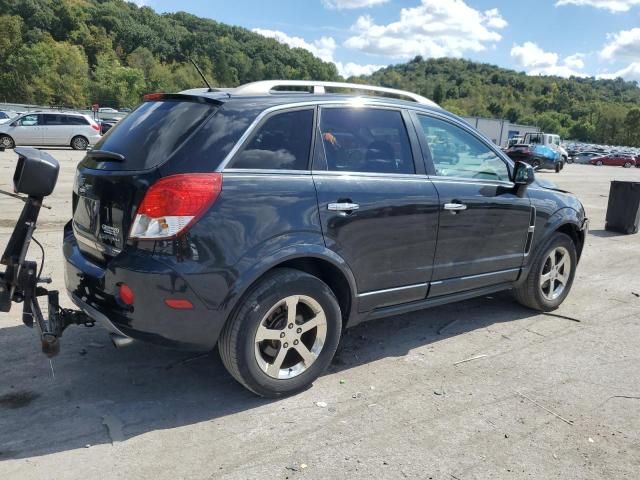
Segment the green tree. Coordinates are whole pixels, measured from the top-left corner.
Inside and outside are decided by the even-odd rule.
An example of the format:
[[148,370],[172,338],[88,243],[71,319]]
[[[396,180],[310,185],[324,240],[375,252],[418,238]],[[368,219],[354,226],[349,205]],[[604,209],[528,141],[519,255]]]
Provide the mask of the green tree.
[[145,93],[145,81],[144,74],[140,69],[122,66],[114,54],[104,54],[98,56],[96,66],[94,72],[94,76],[92,92],[95,92],[90,102],[106,106],[117,108],[134,106],[140,102],[143,94]]
[[640,145],[640,108],[631,108],[627,113],[624,124],[626,128],[627,144],[629,145],[636,146]]

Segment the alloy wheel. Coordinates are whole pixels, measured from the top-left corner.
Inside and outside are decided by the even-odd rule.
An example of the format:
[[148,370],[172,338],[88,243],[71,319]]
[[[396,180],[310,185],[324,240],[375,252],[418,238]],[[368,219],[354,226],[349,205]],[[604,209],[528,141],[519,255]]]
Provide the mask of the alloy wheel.
[[81,137],[77,137],[73,139],[73,147],[78,150],[84,150],[87,148],[88,144],[86,140]]
[[324,310],[317,301],[310,297],[302,295],[293,295],[283,299],[273,306],[263,318],[258,327],[255,337],[255,358],[261,370],[271,377],[277,379],[287,379],[296,377],[310,368],[315,362],[323,349],[327,333],[327,322]]
[[571,258],[567,249],[563,247],[556,247],[550,253],[543,264],[539,285],[543,297],[549,301],[553,301],[562,295],[566,288],[570,278],[571,270]]
[[12,148],[13,148],[13,143],[10,137],[9,137],[5,135],[4,136],[0,136],[0,146],[7,149]]

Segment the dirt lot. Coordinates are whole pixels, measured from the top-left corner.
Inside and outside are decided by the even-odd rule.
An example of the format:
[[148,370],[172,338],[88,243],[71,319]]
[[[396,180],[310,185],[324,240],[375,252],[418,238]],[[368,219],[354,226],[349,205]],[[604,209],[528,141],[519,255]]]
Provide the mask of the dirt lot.
[[[640,236],[613,235],[603,230],[609,183],[613,179],[640,179],[640,169],[570,165],[560,174],[540,174],[579,195],[586,207],[592,228],[571,295],[555,316],[535,314],[514,303],[506,293],[363,325],[349,332],[331,370],[304,393],[278,402],[258,399],[234,382],[222,367],[216,352],[201,356],[138,344],[115,351],[104,329],[70,328],[63,338],[62,353],[51,363],[41,354],[35,333],[21,325],[19,307],[0,318],[0,479],[100,479],[107,478],[200,479],[217,478],[250,479],[382,478],[449,479],[501,478],[516,479],[637,479],[640,471]],[[71,213],[70,196],[75,165],[82,155],[69,150],[52,151],[63,167],[55,195],[47,201],[54,209],[42,212],[37,237],[47,246],[45,273],[52,274],[57,287],[62,289],[61,230]],[[4,245],[22,205],[4,196],[0,200],[0,245]],[[1,187],[7,190],[16,159],[12,152],[0,153]]]

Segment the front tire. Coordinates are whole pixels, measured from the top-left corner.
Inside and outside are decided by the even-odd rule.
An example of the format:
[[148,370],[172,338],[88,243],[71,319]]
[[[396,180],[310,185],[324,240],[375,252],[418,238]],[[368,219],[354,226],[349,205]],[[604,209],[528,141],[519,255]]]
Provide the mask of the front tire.
[[85,137],[81,136],[75,136],[71,141],[71,142],[70,146],[75,150],[86,150],[89,144],[88,140]]
[[9,136],[7,135],[0,135],[0,147],[2,147],[6,149],[11,149],[15,147],[15,143],[13,139]]
[[222,362],[233,377],[245,387],[260,396],[275,398],[290,395],[308,388],[329,365],[338,346],[342,328],[341,311],[335,296],[331,289],[318,278],[301,271],[290,269],[276,269],[258,282],[242,300],[239,309],[229,320],[222,331],[218,344]]
[[600,160],[599,159],[596,163],[597,166],[602,166],[603,164],[604,163]]
[[632,164],[629,162],[625,162],[623,166],[625,168],[631,168]]
[[572,239],[565,234],[556,231],[535,260],[524,283],[515,289],[515,297],[518,302],[527,307],[535,310],[547,312],[557,309],[568,296],[574,279],[577,262],[577,254],[576,247]]

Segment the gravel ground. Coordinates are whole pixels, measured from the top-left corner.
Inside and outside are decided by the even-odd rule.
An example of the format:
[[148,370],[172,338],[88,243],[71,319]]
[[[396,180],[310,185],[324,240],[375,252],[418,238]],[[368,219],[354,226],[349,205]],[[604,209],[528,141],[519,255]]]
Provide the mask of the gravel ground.
[[[349,332],[330,371],[305,392],[288,399],[272,401],[256,398],[229,378],[215,352],[201,356],[139,344],[120,350],[113,349],[103,328],[69,328],[63,338],[62,353],[51,362],[40,353],[36,334],[21,324],[19,307],[0,317],[0,479],[188,479],[314,479],[371,478],[460,479],[636,479],[640,470],[640,279],[640,235],[622,236],[603,231],[610,179],[640,179],[640,169],[570,165],[560,174],[539,174],[580,195],[592,223],[571,296],[556,313],[568,318],[537,314],[519,306],[505,293],[361,325]],[[57,190],[47,202],[53,210],[42,212],[37,235],[47,251],[45,273],[53,275],[54,285],[62,290],[61,228],[71,215],[70,195],[75,165],[82,155],[68,150],[54,150],[63,167]],[[15,200],[0,196],[0,245],[4,245],[22,206]],[[16,156],[10,151],[0,154],[0,188],[8,190]]]

